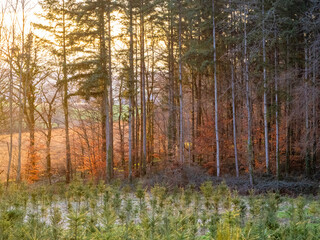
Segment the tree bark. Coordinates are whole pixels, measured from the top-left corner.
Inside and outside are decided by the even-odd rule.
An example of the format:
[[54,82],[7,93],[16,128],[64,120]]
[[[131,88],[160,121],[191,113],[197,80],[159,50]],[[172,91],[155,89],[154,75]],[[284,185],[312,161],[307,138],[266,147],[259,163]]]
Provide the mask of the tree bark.
[[179,117],[180,115],[179,123],[180,121],[179,134],[180,132],[179,139],[179,155],[180,161],[183,165],[184,161],[184,142],[183,115],[183,99],[182,80],[182,35],[182,28],[181,24],[182,20],[181,11],[181,0],[179,0],[179,46],[179,94],[180,110]]
[[107,14],[108,20],[108,67],[109,87],[109,100],[110,117],[110,121],[109,126],[110,124],[109,133],[109,142],[110,140],[109,147],[109,158],[111,169],[110,177],[112,178],[114,174],[113,168],[114,168],[113,156],[114,156],[113,135],[113,90],[112,69],[112,44],[111,37],[112,39],[111,28],[111,15],[110,17],[111,11],[111,0],[109,0],[108,3],[108,10]]
[[[18,158],[17,173],[16,180],[18,183],[21,182],[21,160],[22,136],[22,132],[23,110],[24,107],[22,103],[21,94],[24,98],[25,96],[25,88],[22,87],[23,83],[22,69],[23,69],[24,49],[24,42],[25,22],[25,2],[23,1],[21,2],[22,12],[22,23],[21,42],[22,46],[21,47],[20,66],[20,74],[19,79],[20,77],[19,88],[19,94],[18,92],[19,98],[19,109],[18,136]],[[23,90],[23,95],[22,93]]]
[[264,119],[264,123],[265,143],[265,149],[266,167],[266,172],[270,174],[269,159],[269,135],[268,130],[267,103],[267,85],[266,66],[266,48],[265,43],[266,45],[265,32],[265,22],[264,18],[265,18],[264,4],[264,0],[262,0],[262,19],[263,17],[262,24],[262,34],[263,38],[262,42],[263,48],[263,86],[264,90],[263,95],[264,103],[263,101],[264,106],[263,113]]
[[169,10],[168,8],[169,13],[168,20],[169,24],[168,43],[168,60],[169,78],[168,91],[169,89],[168,109],[169,107],[168,128],[168,157],[171,162],[175,159],[176,136],[176,132],[175,99],[175,95],[174,72],[174,52],[173,48],[174,44],[173,35],[173,26],[174,22],[173,17],[173,5],[172,0],[169,0]]
[[235,96],[234,71],[234,62],[233,64],[234,58],[230,61],[232,61],[231,66],[231,81],[232,99],[232,107],[233,125],[233,139],[234,145],[235,163],[236,173],[236,177],[239,177],[239,166],[238,161],[237,142],[237,138],[236,119],[236,115],[235,100]]
[[218,116],[218,97],[217,84],[217,80],[216,71],[217,73],[216,67],[217,69],[216,62],[216,45],[215,26],[215,15],[214,13],[215,9],[214,4],[214,0],[212,0],[212,9],[213,29],[213,42],[214,62],[214,95],[215,115],[215,126],[216,146],[216,157],[217,173],[217,177],[221,176],[220,175],[220,166],[219,139]]
[[125,169],[125,160],[124,143],[124,131],[123,131],[121,126],[122,116],[122,94],[123,82],[123,78],[120,79],[119,97],[119,112],[118,123],[120,139],[120,146],[121,162],[123,169],[124,171]]
[[192,68],[191,77],[191,85],[192,97],[191,102],[192,106],[191,117],[192,125],[191,129],[192,133],[192,162],[196,161],[195,160],[195,126],[195,89],[196,79],[194,75],[194,71]]
[[12,41],[11,50],[9,44],[8,46],[8,52],[10,52],[10,57],[9,62],[10,60],[9,79],[10,79],[9,86],[9,106],[10,124],[9,128],[10,134],[10,141],[8,149],[9,158],[8,162],[7,175],[7,181],[6,183],[8,188],[10,177],[11,165],[12,161],[13,143],[13,69],[12,64],[14,52],[15,38],[14,22],[13,24],[12,27]]
[[[105,124],[105,128],[106,160],[106,182],[109,183],[112,177],[112,153],[110,131],[111,126],[110,125],[110,108],[109,103],[110,105],[109,98],[109,83],[111,72],[109,72],[109,76],[108,78],[107,63],[107,58],[106,53],[107,55],[106,42],[105,23],[104,16],[105,12],[104,1],[100,0],[99,13],[99,18],[100,50],[100,61],[102,73],[103,82],[104,86],[104,91],[102,104],[104,104]],[[110,69],[110,63],[109,64],[109,71]]]
[[309,177],[310,177],[310,159],[309,138],[309,130],[310,132],[309,125],[309,107],[308,88],[308,58],[307,41],[305,36],[305,45],[304,49],[305,57],[304,68],[305,66],[304,73],[304,84],[305,104],[305,121],[306,141],[305,140],[306,147],[305,164],[305,168],[306,176]]
[[133,19],[132,4],[130,0],[129,3],[129,15],[130,21],[129,25],[130,39],[129,59],[130,64],[129,77],[129,181],[132,182],[132,109],[133,93],[134,75],[133,77],[134,72],[133,59],[133,28],[132,17]]
[[245,71],[246,92],[246,102],[248,127],[247,128],[248,133],[247,136],[248,137],[247,142],[248,161],[249,175],[249,182],[251,186],[252,187],[254,183],[253,172],[253,168],[252,164],[253,158],[252,134],[252,122],[250,98],[251,98],[250,93],[249,71],[249,66],[247,50],[247,16],[248,12],[247,5],[245,5],[244,14],[244,51]]
[[313,125],[313,145],[312,156],[311,169],[312,173],[315,173],[316,169],[317,149],[317,138],[318,122],[317,101],[316,96],[316,92],[318,85],[316,79],[317,72],[316,69],[317,60],[316,57],[316,48],[315,46],[311,49],[313,50],[312,53],[313,58],[312,61],[312,77],[313,89],[312,93],[313,105],[313,121],[312,119]]
[[285,172],[287,177],[289,175],[290,167],[291,147],[291,130],[290,117],[291,105],[290,101],[291,87],[291,82],[289,78],[288,79],[289,63],[289,41],[287,36],[286,43],[287,44],[286,51],[286,81],[287,87],[286,85],[287,90],[286,103],[286,155]]
[[146,141],[146,107],[145,86],[145,71],[144,44],[145,46],[144,37],[144,9],[143,11],[144,4],[144,0],[141,0],[141,4],[140,9],[141,7],[140,18],[140,45],[141,75],[141,87],[142,93],[141,91],[142,103],[142,154],[142,171],[141,173],[143,177],[146,173],[146,160],[147,156]]
[[[274,58],[274,74],[275,84],[275,94],[276,116],[275,115],[276,119],[276,176],[279,181],[280,174],[279,149],[279,112],[278,93],[278,71],[277,73],[278,67],[278,56],[277,45],[276,43],[275,47]],[[276,27],[275,28],[274,34],[275,36],[275,42],[277,43],[277,31]],[[276,26],[275,15],[274,17],[274,22]]]
[[72,178],[72,173],[71,154],[70,140],[69,131],[69,115],[68,94],[68,88],[67,63],[66,56],[67,58],[66,45],[66,35],[65,14],[66,16],[65,9],[65,0],[63,0],[63,21],[62,25],[63,29],[63,105],[65,126],[66,148],[66,167],[67,165],[66,172],[66,183],[70,183],[70,182]]

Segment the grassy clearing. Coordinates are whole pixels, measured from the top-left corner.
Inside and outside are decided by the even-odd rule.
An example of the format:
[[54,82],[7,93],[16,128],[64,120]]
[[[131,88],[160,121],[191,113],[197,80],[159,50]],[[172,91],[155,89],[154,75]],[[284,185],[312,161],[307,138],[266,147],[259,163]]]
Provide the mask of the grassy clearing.
[[123,239],[221,239],[225,240],[232,239],[319,239],[320,233],[320,201],[315,197],[308,197],[289,198],[272,193],[264,195],[256,195],[252,192],[248,197],[239,196],[236,192],[231,192],[224,183],[214,188],[210,182],[203,183],[199,190],[189,187],[184,189],[177,188],[169,192],[165,187],[157,185],[150,189],[144,189],[138,184],[134,186],[122,186],[117,182],[111,185],[99,184],[85,184],[77,181],[68,186],[62,185],[34,187],[23,185],[12,185],[7,189],[2,186],[0,192],[0,239]]

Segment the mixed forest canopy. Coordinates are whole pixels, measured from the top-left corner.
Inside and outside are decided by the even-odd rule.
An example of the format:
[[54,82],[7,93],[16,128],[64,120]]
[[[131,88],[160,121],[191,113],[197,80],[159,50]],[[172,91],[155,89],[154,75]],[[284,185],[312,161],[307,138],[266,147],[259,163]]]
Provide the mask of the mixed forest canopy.
[[253,186],[256,174],[266,174],[279,179],[292,176],[305,176],[309,178],[319,178],[320,103],[319,99],[320,59],[320,1],[315,0],[135,0],[38,0],[0,0],[0,177],[2,181],[33,182],[46,178],[50,183],[64,176],[67,183],[78,177],[109,182],[114,178],[126,178],[130,180],[170,168],[201,165],[213,176],[248,176],[249,184]]

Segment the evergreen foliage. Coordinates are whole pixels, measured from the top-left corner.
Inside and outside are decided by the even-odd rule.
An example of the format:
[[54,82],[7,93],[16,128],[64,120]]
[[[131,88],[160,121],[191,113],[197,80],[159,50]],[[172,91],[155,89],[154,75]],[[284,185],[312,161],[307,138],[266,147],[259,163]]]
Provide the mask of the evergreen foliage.
[[[105,187],[103,183],[96,185],[89,183],[85,184],[75,181],[70,186],[60,185],[53,185],[47,188],[32,189],[28,186],[11,184],[9,188],[1,190],[0,223],[0,239],[125,239],[219,239],[224,240],[247,239],[318,239],[320,226],[319,209],[319,200],[313,197],[305,197],[301,196],[297,198],[285,197],[275,193],[269,193],[265,195],[255,195],[253,191],[249,196],[240,196],[235,192],[231,192],[224,183],[213,189],[211,181],[201,185],[201,192],[191,188],[170,190],[158,184],[150,189],[144,189],[139,184],[133,187],[126,186],[120,187],[116,184]],[[27,194],[31,191],[31,196]]]

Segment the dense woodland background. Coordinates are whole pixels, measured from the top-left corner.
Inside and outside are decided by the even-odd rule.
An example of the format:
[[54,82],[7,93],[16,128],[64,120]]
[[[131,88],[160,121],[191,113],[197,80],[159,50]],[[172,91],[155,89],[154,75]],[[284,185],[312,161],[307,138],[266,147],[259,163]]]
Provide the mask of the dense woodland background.
[[65,174],[67,183],[77,176],[86,178],[110,180],[121,176],[130,179],[170,168],[181,168],[185,166],[202,165],[211,175],[226,176],[249,175],[249,183],[254,185],[254,176],[263,173],[280,178],[304,175],[310,178],[319,178],[319,119],[320,2],[316,0],[216,0],[123,0],[119,1],[103,0],[40,0],[38,4],[27,0],[1,0],[0,29],[0,173],[0,177],[8,182],[26,180],[33,182],[44,178],[52,181]]

